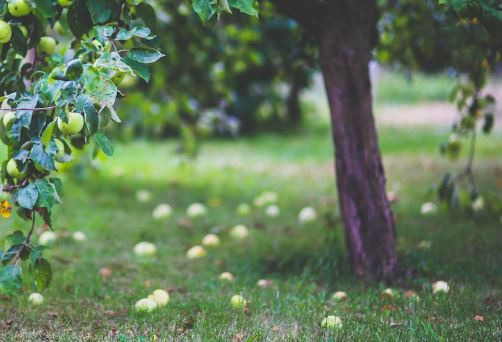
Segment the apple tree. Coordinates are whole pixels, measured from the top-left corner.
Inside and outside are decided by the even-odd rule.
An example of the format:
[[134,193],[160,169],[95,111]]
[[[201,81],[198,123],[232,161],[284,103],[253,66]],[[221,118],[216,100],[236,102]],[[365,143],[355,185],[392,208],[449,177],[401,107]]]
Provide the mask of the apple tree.
[[[44,248],[33,241],[34,228],[38,219],[52,229],[51,214],[54,206],[62,201],[62,184],[57,172],[71,160],[73,152],[89,144],[109,155],[113,154],[113,144],[101,130],[111,121],[121,122],[113,106],[121,92],[118,87],[124,76],[138,77],[146,81],[150,78],[149,65],[164,56],[151,42],[155,36],[146,25],[155,13],[151,6],[138,0],[0,0],[0,99],[1,107],[0,138],[7,147],[7,159],[2,163],[1,186],[2,199],[0,211],[4,218],[8,218],[13,210],[23,219],[31,223],[24,229],[17,229],[7,236],[0,251],[0,294],[16,294],[23,286],[23,273],[29,272],[33,288],[40,290],[49,285],[52,275],[51,266],[43,256]],[[63,17],[66,27],[66,37],[55,35],[55,30],[64,31],[60,25]]]

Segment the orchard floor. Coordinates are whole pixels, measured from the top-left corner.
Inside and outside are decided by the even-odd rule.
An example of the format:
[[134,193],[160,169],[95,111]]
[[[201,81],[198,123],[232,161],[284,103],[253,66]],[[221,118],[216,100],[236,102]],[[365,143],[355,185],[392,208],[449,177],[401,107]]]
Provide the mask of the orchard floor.
[[[61,236],[47,254],[54,271],[53,283],[43,293],[46,302],[37,308],[26,300],[31,291],[27,285],[18,298],[0,297],[0,341],[138,341],[169,340],[203,341],[364,340],[371,341],[502,340],[502,213],[489,211],[474,214],[467,211],[452,213],[443,208],[434,216],[420,216],[421,203],[435,199],[433,187],[445,171],[459,169],[460,164],[443,160],[436,151],[446,131],[427,128],[381,128],[381,144],[388,175],[388,188],[398,194],[399,200],[394,206],[397,224],[399,258],[403,266],[417,268],[417,276],[394,286],[398,293],[393,300],[379,298],[385,284],[364,284],[351,277],[347,263],[335,192],[329,131],[325,126],[282,137],[269,135],[235,141],[214,141],[204,144],[200,158],[189,163],[175,154],[175,144],[137,142],[117,146],[115,157],[101,162],[99,173],[88,169],[79,179],[66,176],[64,202],[56,211],[55,230]],[[502,134],[497,131],[493,137],[481,138],[476,161],[477,180],[487,200],[502,197]],[[262,209],[255,208],[249,217],[237,216],[235,209],[239,203],[250,202],[263,191],[278,192],[280,215],[275,218],[265,216]],[[133,304],[157,288],[168,289],[172,298],[168,306],[148,314],[137,314]],[[212,231],[220,235],[223,244],[210,250],[204,259],[188,260],[185,255],[188,248],[199,243],[203,236]],[[133,246],[140,241],[154,241],[158,250],[154,257],[143,261],[134,255]],[[188,220],[184,211],[193,202],[207,203],[209,211],[206,219]],[[306,225],[298,224],[298,210],[312,205],[319,213],[319,221]],[[251,230],[251,236],[244,242],[233,241],[227,233],[235,224],[246,224]],[[175,210],[169,219],[157,221],[152,218],[152,210],[161,202],[169,203]],[[320,327],[320,321],[329,314],[341,316],[343,329],[329,331]],[[430,283],[444,279],[451,287],[447,295],[432,295]],[[230,308],[230,296],[240,294],[250,301],[245,311]],[[0,234],[5,235],[8,228],[28,226],[16,219],[1,222]],[[330,297],[335,290],[347,291],[349,300],[335,303]],[[87,234],[87,242],[75,243],[69,236],[79,229]],[[235,274],[234,283],[222,283],[217,277],[223,270]],[[138,190],[151,191],[151,201],[144,203],[136,200]],[[421,299],[417,302],[402,296],[407,289],[416,290]],[[273,280],[273,286],[263,289],[256,285],[261,278]],[[103,267],[109,268],[112,274],[104,281],[98,271]],[[431,241],[430,249],[419,249],[420,241]]]

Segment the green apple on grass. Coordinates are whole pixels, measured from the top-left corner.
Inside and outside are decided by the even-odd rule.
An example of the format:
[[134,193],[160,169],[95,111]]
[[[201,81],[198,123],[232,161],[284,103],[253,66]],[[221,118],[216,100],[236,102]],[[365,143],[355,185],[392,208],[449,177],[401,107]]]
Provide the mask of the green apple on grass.
[[68,123],[64,122],[61,118],[58,118],[57,123],[59,129],[63,134],[67,135],[71,135],[79,133],[82,129],[84,125],[84,119],[82,115],[78,113],[74,112],[70,112],[69,114],[68,112]]
[[31,13],[32,8],[29,2],[25,0],[10,0],[8,3],[8,9],[10,14],[15,17],[20,17],[25,16]]

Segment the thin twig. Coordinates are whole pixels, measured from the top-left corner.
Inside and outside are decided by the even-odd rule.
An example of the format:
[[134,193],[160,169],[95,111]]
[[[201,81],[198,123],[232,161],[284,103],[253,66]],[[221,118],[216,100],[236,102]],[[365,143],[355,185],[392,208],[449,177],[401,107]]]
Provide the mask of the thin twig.
[[13,265],[16,266],[19,264],[20,259],[21,255],[20,255],[22,251],[23,251],[25,247],[28,247],[34,230],[35,224],[36,213],[34,212],[32,212],[32,223],[31,228],[27,236],[23,242],[23,246],[16,254],[16,255],[13,260]]
[[0,108],[0,111],[48,111],[56,108],[56,106],[49,106],[49,107],[31,108],[12,108],[8,109],[4,108]]

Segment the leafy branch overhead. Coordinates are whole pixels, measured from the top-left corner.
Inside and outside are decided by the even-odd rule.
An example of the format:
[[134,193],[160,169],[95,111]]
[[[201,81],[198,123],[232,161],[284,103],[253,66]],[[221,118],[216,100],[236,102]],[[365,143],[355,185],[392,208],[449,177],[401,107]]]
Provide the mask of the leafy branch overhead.
[[225,12],[232,13],[232,9],[236,9],[243,13],[253,16],[258,16],[258,5],[257,0],[193,0],[193,7],[195,11],[203,22],[210,20],[215,14],[219,14]]
[[9,0],[0,2],[0,97],[1,109],[0,138],[8,147],[8,158],[2,164],[1,179],[3,217],[8,217],[12,208],[22,218],[31,222],[31,227],[27,234],[19,229],[6,238],[0,251],[0,293],[11,294],[18,292],[23,284],[21,261],[29,261],[28,271],[32,273],[32,286],[40,291],[49,285],[52,275],[50,264],[42,256],[43,248],[34,244],[31,240],[38,215],[52,229],[52,207],[62,201],[62,182],[56,175],[71,161],[75,152],[92,142],[96,151],[100,150],[107,155],[113,155],[113,144],[103,131],[110,120],[121,122],[113,107],[117,98],[121,96],[121,85],[125,79],[139,77],[146,81],[150,79],[149,65],[165,56],[156,46],[155,35],[148,26],[155,22],[155,12],[150,5],[139,0]]

